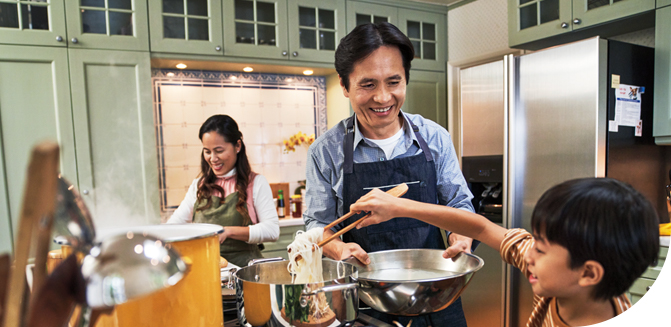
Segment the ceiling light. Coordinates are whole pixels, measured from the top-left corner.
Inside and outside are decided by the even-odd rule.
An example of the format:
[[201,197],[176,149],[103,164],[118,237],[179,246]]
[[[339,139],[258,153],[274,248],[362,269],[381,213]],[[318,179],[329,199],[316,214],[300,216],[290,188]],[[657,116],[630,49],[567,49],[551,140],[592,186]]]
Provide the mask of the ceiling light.
[[167,76],[172,77],[176,75],[172,72],[168,72],[170,73],[167,73]]
[[180,63],[176,65],[176,68],[181,69],[185,69],[187,66],[184,64],[182,63]]
[[231,81],[232,80],[236,80],[238,78],[235,76],[230,76]]
[[252,72],[254,69],[251,67],[244,67],[243,70],[245,72]]
[[288,78],[287,77],[286,82],[291,82],[294,80],[292,78]]
[[312,75],[314,72],[313,71],[308,69],[309,70],[304,70],[303,73],[305,75]]

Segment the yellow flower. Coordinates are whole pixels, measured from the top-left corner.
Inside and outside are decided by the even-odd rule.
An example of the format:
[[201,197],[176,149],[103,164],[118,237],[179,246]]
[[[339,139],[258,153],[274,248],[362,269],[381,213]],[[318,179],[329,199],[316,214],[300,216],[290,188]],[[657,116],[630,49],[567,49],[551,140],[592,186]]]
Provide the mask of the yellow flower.
[[293,152],[295,151],[295,146],[303,145],[307,148],[314,142],[315,138],[315,134],[307,135],[301,131],[299,132],[289,137],[289,140],[283,140],[284,149],[283,150],[284,153]]

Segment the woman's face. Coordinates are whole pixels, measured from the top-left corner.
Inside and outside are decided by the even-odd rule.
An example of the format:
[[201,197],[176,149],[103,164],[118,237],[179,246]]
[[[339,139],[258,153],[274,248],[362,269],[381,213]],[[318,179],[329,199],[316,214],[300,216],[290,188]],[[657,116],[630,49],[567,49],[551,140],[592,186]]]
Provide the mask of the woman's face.
[[240,150],[241,146],[241,142],[239,141],[235,144],[226,141],[224,137],[215,131],[203,133],[202,139],[203,151],[203,157],[212,169],[216,176],[223,176],[235,167],[237,159],[237,154]]

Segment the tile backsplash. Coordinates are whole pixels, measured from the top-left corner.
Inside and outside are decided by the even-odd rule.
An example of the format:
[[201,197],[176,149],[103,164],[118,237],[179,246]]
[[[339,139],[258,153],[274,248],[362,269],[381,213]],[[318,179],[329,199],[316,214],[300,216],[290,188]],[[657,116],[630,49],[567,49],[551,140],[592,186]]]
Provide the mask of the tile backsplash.
[[306,147],[297,147],[295,152],[283,153],[283,140],[300,131],[308,135],[313,133],[317,136],[326,131],[326,78],[286,75],[156,69],[152,71],[153,93],[159,162],[159,173],[161,193],[161,209],[164,214],[172,211],[180,204],[190,184],[200,171],[200,158],[202,146],[198,136],[199,127],[210,115],[225,114],[236,120],[243,135],[252,170],[265,176],[270,183],[290,183],[292,189],[298,186],[298,180],[305,180]]

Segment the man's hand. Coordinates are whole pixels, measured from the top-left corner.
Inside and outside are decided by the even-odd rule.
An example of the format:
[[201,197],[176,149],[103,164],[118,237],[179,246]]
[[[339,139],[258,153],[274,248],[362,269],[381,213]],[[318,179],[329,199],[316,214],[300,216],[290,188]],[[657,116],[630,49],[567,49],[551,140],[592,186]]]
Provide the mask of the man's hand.
[[[367,253],[356,243],[346,243],[342,242],[339,238],[337,238],[326,244],[323,248],[323,254],[328,257],[334,260],[344,260],[352,256],[354,257],[364,264],[370,264],[370,259]],[[323,234],[324,239],[333,234],[333,231],[327,231]]]
[[473,240],[472,238],[466,237],[455,233],[451,233],[448,238],[448,243],[449,247],[443,252],[443,257],[447,259],[452,258],[462,252],[471,253],[471,248]]

